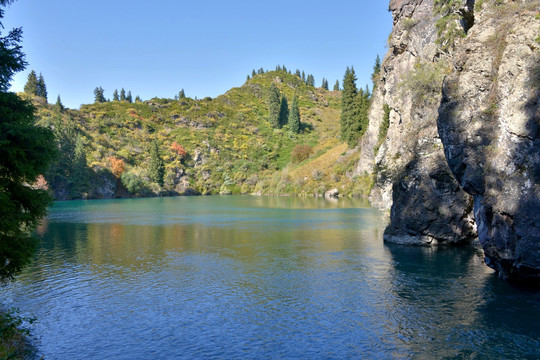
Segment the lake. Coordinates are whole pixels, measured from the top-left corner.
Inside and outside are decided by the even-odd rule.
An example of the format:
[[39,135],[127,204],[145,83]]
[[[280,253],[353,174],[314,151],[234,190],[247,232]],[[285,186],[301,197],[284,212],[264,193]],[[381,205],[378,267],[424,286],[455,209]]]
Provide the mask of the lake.
[[57,202],[37,232],[42,241],[35,259],[15,281],[2,289],[5,306],[17,306],[23,315],[36,317],[37,321],[30,325],[34,343],[45,359],[246,359],[445,358],[512,358],[531,359],[540,357],[540,293],[501,281],[482,261],[482,251],[474,247],[438,248],[408,247],[384,244],[382,239],[385,223],[378,211],[359,201],[291,198],[234,196],[211,196]]

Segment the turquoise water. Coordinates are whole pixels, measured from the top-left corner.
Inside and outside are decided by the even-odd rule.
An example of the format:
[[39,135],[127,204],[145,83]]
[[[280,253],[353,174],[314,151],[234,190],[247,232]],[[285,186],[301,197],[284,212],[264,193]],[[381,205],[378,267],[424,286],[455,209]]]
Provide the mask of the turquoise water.
[[216,196],[196,197],[57,202],[38,232],[43,242],[34,262],[13,283],[2,289],[5,305],[19,307],[24,315],[36,316],[38,320],[30,326],[35,344],[45,359],[230,359],[413,358],[532,359],[540,357],[540,294],[498,280],[493,272],[483,264],[481,251],[471,247],[434,249],[384,245],[382,235],[385,224],[378,212],[362,203],[348,200]]

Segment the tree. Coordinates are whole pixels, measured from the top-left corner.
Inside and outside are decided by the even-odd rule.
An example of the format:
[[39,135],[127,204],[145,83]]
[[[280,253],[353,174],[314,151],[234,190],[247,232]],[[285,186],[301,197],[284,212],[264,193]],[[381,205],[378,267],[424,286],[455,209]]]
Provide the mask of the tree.
[[[55,156],[54,136],[51,130],[35,125],[34,107],[29,103],[8,90],[13,75],[25,68],[26,64],[20,43],[23,31],[19,28],[11,30],[6,36],[0,38],[0,204],[0,281],[8,281],[31,259],[37,244],[31,233],[45,214],[51,199],[46,191],[32,186],[37,180],[39,175],[43,174]],[[12,1],[0,0],[0,6],[5,6]],[[5,12],[0,8],[0,20]]]
[[119,94],[117,89],[115,89],[113,93],[113,101],[119,101]]
[[288,102],[285,96],[283,96],[281,100],[280,108],[279,113],[279,126],[280,128],[284,126],[284,125],[288,123],[289,113]]
[[306,78],[305,73],[303,70],[301,76],[303,82],[306,82]]
[[326,80],[323,76],[322,83],[321,87],[326,90],[329,90],[329,87],[327,79]]
[[339,80],[336,80],[336,84],[335,82],[333,89],[335,91],[339,91],[340,89]]
[[296,69],[295,74],[297,77],[301,78],[301,73],[299,69]]
[[293,98],[288,120],[289,130],[294,133],[299,133],[301,128],[300,115],[297,98],[296,95]]
[[156,183],[162,188],[164,184],[164,178],[165,168],[163,160],[161,156],[158,142],[155,139],[150,146],[150,155],[149,172],[149,176],[152,181]]
[[104,96],[104,89],[100,87],[97,87],[94,89],[95,103],[101,103],[106,102],[106,100]]
[[250,80],[251,79],[249,73],[246,78],[246,82]]
[[124,88],[122,88],[120,92],[120,101],[125,101],[126,99],[126,93]]
[[131,90],[130,92],[129,90],[126,96],[126,100],[128,103],[132,103],[133,101]]
[[371,78],[372,78],[373,86],[373,90],[375,90],[377,81],[378,80],[381,67],[381,63],[379,55],[377,53],[377,55],[374,66],[373,67],[373,72]]
[[273,82],[270,86],[268,98],[269,116],[269,122],[273,128],[279,128],[280,126],[279,118],[280,112],[280,95],[279,90]]
[[307,77],[306,81],[306,85],[315,87],[315,80],[313,75],[311,74],[310,73]]
[[142,102],[142,100],[138,94],[135,99],[135,102]]
[[360,115],[358,97],[358,91],[356,85],[356,78],[354,68],[347,67],[344,77],[343,83],[342,100],[342,111],[340,119],[340,125],[341,139],[349,144],[349,146],[355,146],[359,135],[360,127]]
[[57,99],[55,106],[56,109],[59,113],[64,111],[65,109],[65,108],[61,101],[60,94],[59,96],[58,94]]
[[37,95],[46,99],[48,94],[47,93],[46,86],[43,75],[42,76],[41,72],[38,81],[38,93]]
[[24,87],[24,92],[28,94],[38,96],[39,92],[39,88],[38,90],[39,84],[38,79],[35,71],[33,69],[28,76],[27,81],[27,82]]
[[254,68],[252,71],[251,78],[252,76],[252,78],[256,76],[257,74]]
[[180,89],[182,90],[179,92],[179,99],[182,99],[186,97],[185,94],[184,89]]
[[68,184],[69,191],[72,198],[80,198],[85,196],[89,188],[90,182],[90,175],[82,136],[80,134],[76,136],[71,172]]

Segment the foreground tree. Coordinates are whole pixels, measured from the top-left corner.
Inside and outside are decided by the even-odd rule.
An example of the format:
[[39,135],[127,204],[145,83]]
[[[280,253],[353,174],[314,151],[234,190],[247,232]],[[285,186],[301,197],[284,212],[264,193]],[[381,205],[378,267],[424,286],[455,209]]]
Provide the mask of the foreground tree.
[[[5,36],[0,38],[0,281],[10,280],[31,258],[36,246],[36,240],[31,236],[31,232],[46,213],[47,206],[52,202],[46,191],[32,187],[39,175],[44,173],[55,154],[54,137],[51,130],[36,126],[33,106],[7,90],[13,74],[24,69],[26,65],[20,44],[22,33],[21,28],[12,30]],[[5,6],[12,1],[0,0],[0,6]],[[0,9],[0,19],[3,19],[3,9]]]
[[360,117],[359,116],[358,91],[356,85],[356,78],[354,68],[347,67],[343,80],[342,101],[342,111],[340,119],[340,123],[341,139],[346,142],[353,147],[356,143],[359,130]]

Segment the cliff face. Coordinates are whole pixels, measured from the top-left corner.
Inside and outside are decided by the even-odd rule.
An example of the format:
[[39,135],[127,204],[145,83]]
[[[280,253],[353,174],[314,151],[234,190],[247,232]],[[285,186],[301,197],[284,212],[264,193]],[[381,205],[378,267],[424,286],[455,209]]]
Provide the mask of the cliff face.
[[442,102],[439,110],[438,127],[450,168],[463,189],[474,197],[474,213],[478,228],[478,237],[484,249],[487,264],[496,269],[502,278],[540,278],[540,50],[540,45],[536,39],[539,34],[540,21],[537,14],[540,10],[540,1],[516,1],[497,7],[484,7],[476,16],[477,20],[465,40],[452,56],[454,70],[444,81]]
[[[439,33],[441,15],[435,15],[434,0],[391,0],[390,5],[394,20],[394,26],[389,42],[389,50],[383,62],[378,85],[373,96],[369,128],[363,139],[361,159],[356,173],[373,172],[376,181],[371,196],[372,203],[390,212],[390,224],[385,233],[385,241],[412,244],[447,244],[468,242],[478,237],[485,251],[487,264],[497,270],[501,277],[527,278],[540,276],[540,133],[539,90],[540,84],[539,45],[539,1],[485,1],[476,4],[471,0],[464,0],[453,8],[448,28],[455,24],[465,31],[462,38]],[[385,103],[390,125],[386,134],[380,134],[385,115]]]

